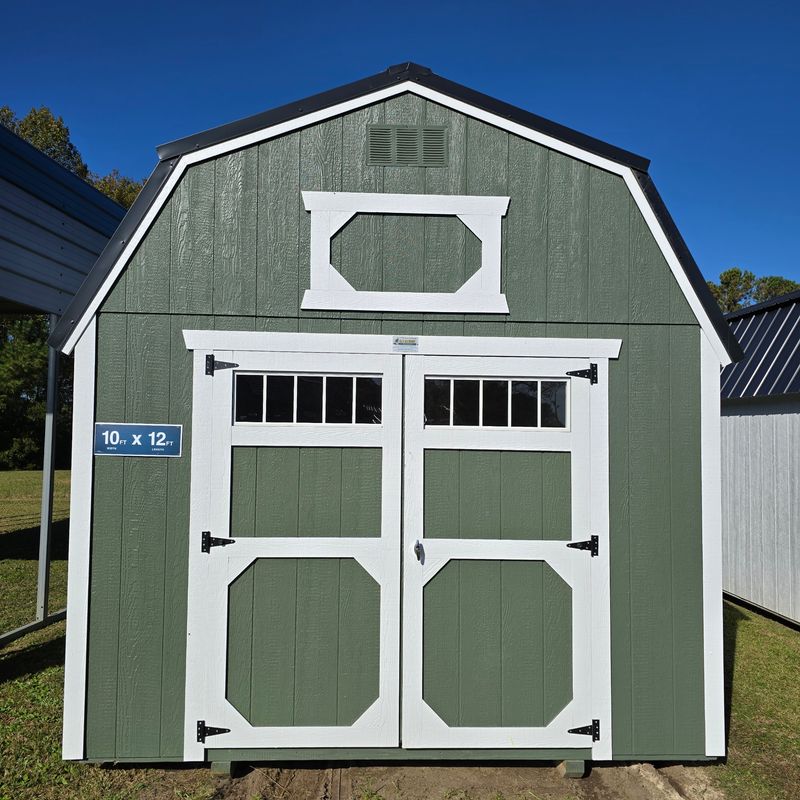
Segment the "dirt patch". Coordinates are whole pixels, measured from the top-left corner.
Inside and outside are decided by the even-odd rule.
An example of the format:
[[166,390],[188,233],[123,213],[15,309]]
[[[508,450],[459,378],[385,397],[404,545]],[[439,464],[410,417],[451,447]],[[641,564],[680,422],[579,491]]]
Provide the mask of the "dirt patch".
[[623,766],[595,767],[587,779],[562,778],[554,766],[521,767],[517,766],[360,766],[326,769],[283,769],[255,767],[242,777],[233,779],[219,789],[218,800],[724,800],[724,795],[712,787],[705,771],[697,767],[673,766],[657,769],[648,763]]

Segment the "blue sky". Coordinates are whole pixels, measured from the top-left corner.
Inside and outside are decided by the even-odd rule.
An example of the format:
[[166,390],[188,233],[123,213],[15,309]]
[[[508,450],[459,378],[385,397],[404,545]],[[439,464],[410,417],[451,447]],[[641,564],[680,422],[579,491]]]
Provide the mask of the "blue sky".
[[0,59],[0,102],[23,114],[33,105],[45,104],[64,117],[89,167],[101,173],[115,167],[135,177],[145,177],[155,164],[155,145],[375,73],[392,64],[413,59],[442,75],[653,159],[651,174],[707,278],[734,264],[761,274],[781,274],[800,280],[800,163],[796,150],[800,120],[800,4],[789,2],[540,2],[335,2],[209,2],[42,2],[5,3],[0,15],[5,33]]

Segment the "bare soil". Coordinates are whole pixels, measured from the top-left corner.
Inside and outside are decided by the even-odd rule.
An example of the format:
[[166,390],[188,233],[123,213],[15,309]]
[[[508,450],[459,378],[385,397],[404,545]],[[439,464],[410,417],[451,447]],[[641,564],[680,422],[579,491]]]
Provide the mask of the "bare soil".
[[707,771],[702,767],[671,766],[658,769],[649,764],[634,764],[623,766],[595,767],[586,779],[563,778],[555,766],[381,766],[316,769],[283,769],[255,767],[241,777],[222,783],[217,796],[220,800],[724,800],[724,794],[712,787]]

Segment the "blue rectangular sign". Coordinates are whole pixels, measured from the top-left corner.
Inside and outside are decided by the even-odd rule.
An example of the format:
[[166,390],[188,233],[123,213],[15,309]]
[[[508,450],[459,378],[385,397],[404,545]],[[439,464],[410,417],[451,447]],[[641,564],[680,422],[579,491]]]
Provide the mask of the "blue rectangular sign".
[[180,457],[182,446],[182,425],[162,424],[96,423],[95,426],[94,455],[160,457]]

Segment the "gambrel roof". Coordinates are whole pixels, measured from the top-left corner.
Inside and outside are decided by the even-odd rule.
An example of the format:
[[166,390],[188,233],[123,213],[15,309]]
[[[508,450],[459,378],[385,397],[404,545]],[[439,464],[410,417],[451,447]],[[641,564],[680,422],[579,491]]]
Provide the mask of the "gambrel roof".
[[191,164],[242,148],[403,93],[410,92],[621,176],[643,215],[681,289],[722,364],[738,360],[742,354],[703,277],[648,174],[649,160],[448,80],[417,64],[403,63],[378,74],[287,105],[157,147],[160,160],[149,180],[86,280],[51,337],[51,345],[69,352],[101,303],[186,168]]
[[744,358],[737,363],[728,365],[721,374],[721,393],[723,399],[732,399],[775,396],[800,393],[800,290],[789,293],[726,315],[733,333],[744,350]]

